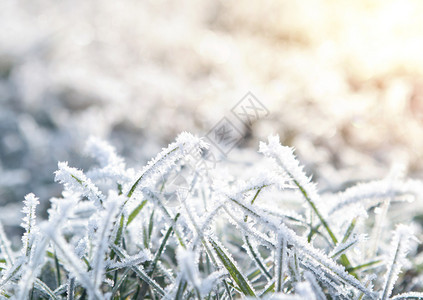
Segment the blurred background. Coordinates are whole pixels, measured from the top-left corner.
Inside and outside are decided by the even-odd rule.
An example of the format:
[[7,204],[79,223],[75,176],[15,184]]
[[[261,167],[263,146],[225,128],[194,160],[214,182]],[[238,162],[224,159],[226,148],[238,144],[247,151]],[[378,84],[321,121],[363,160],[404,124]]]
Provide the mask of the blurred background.
[[53,182],[57,161],[69,161],[69,165],[85,169],[91,162],[82,152],[87,139],[91,134],[108,140],[132,167],[141,166],[183,130],[204,136],[222,117],[230,115],[230,110],[250,90],[269,111],[269,116],[256,121],[250,129],[237,124],[244,137],[239,147],[230,153],[246,153],[247,161],[258,148],[258,141],[278,132],[284,145],[294,146],[301,161],[323,190],[337,191],[349,183],[384,177],[392,164],[397,162],[407,164],[409,175],[422,179],[423,116],[423,2],[419,0],[375,0],[241,1],[206,1],[74,0],[0,0],[0,190],[1,220],[5,225],[19,222],[10,212],[19,211],[24,194],[34,192],[46,206],[50,197],[60,194],[61,186]]

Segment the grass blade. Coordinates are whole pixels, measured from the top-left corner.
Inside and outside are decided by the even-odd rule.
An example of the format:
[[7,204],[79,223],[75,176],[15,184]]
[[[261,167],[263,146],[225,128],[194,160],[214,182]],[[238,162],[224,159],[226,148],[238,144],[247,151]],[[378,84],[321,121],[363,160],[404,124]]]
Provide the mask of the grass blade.
[[[132,267],[131,265],[132,270],[144,281],[148,284],[153,287],[156,292],[162,296],[166,295],[165,294],[164,290],[160,287],[160,285],[151,278],[150,277],[146,272],[134,264]],[[124,253],[122,249],[115,245],[111,245],[111,246],[117,255],[122,259],[126,259],[127,257],[128,256]]]
[[128,217],[127,223],[126,226],[128,226],[133,221],[143,208],[147,202],[147,200],[143,200],[130,214]]
[[231,277],[245,296],[251,296],[256,297],[255,293],[250,285],[247,280],[235,265],[231,258],[230,259],[223,249],[211,238],[208,239],[220,260],[229,273]]

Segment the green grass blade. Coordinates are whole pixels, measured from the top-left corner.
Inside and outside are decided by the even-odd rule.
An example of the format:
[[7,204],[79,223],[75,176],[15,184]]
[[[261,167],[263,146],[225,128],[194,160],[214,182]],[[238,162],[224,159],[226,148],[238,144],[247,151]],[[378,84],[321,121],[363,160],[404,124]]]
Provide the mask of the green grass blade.
[[282,292],[284,283],[283,279],[287,262],[287,254],[286,256],[287,243],[285,239],[284,239],[280,236],[278,236],[278,243],[277,248],[275,252],[276,257],[275,258],[276,288],[276,292]]
[[143,200],[130,214],[128,217],[127,224],[126,223],[127,227],[133,221],[143,208],[147,202],[147,200]]
[[174,219],[174,225],[169,227],[158,250],[155,255],[149,275],[152,276],[154,272],[158,262],[163,252],[168,240],[171,235],[173,231],[173,227],[175,226],[178,219],[180,215],[180,213],[177,213]]
[[[173,226],[170,226],[165,235],[158,250],[157,251],[154,258],[152,262],[152,264],[148,273],[148,276],[152,277],[156,268],[158,262],[164,250],[168,240],[171,235],[172,231],[173,233],[173,227],[176,225],[172,225]],[[141,295],[144,297],[147,289],[147,285],[143,284],[143,285],[141,289]],[[175,224],[178,219],[181,213],[177,213],[174,219],[174,224]]]
[[357,220],[357,218],[354,218],[351,222],[351,223],[347,229],[347,230],[342,240],[342,243],[345,243],[348,239],[352,233],[355,227]]
[[259,256],[255,251],[250,242],[248,236],[244,236],[246,244],[254,259],[256,263],[259,268],[264,274],[268,279],[271,279],[272,277],[262,262]]
[[246,279],[238,269],[222,248],[216,243],[213,239],[209,238],[209,241],[220,260],[229,273],[231,277],[244,295],[256,297],[256,296],[251,286]]
[[180,300],[184,299],[183,296],[183,294],[186,288],[187,284],[187,282],[183,279],[181,279],[178,286],[177,292],[175,296],[175,300]]
[[60,286],[61,284],[61,278],[59,262],[55,251],[54,252],[54,258],[56,270],[57,286]]
[[260,296],[261,297],[269,293],[274,293],[275,289],[275,282],[273,282],[268,286],[267,286]]
[[152,240],[151,239],[151,237],[154,225],[154,208],[150,216],[148,228],[148,241]]
[[353,267],[347,268],[346,270],[351,273],[352,272],[353,272],[364,269],[368,267],[373,267],[371,266],[377,265],[377,264],[382,262],[382,260],[376,260],[363,264]]
[[115,285],[112,290],[112,294],[110,298],[110,299],[114,299],[113,298],[122,284],[126,278],[128,274],[131,270],[131,268],[126,268],[124,272],[123,273],[120,278]]
[[171,150],[153,164],[147,169],[145,170],[143,174],[140,175],[140,176],[135,182],[132,186],[127,195],[127,198],[131,198],[136,189],[141,181],[148,172],[153,169],[159,163],[167,159],[168,156],[173,152],[179,149],[179,147],[175,147],[175,148]]
[[[260,270],[263,272],[268,279],[271,279],[271,275],[270,274],[265,267],[262,262],[260,258],[259,254],[256,253],[249,240],[248,236],[244,235],[245,242],[255,261]],[[253,198],[251,201],[251,204],[255,204],[254,203],[257,198],[263,187],[262,187],[258,189]],[[245,215],[244,220],[244,222],[247,222],[248,218],[248,215]]]
[[[134,264],[131,268],[138,276],[141,279],[154,288],[154,289],[159,295],[164,296],[165,294],[164,290],[161,288],[159,284],[155,281],[143,270]],[[117,246],[112,244],[111,247],[120,258],[120,259],[124,259],[128,257],[127,256],[122,249]]]

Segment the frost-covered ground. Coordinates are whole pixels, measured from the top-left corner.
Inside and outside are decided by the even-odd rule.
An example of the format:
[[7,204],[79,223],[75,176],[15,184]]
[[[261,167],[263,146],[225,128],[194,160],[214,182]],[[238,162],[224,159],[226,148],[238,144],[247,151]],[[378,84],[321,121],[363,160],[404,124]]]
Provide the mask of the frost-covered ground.
[[[190,157],[198,157],[198,161],[205,161],[205,156],[196,156],[210,148],[203,140],[188,133],[182,133],[140,170],[129,169],[111,146],[95,138],[89,140],[87,150],[97,161],[96,167],[86,172],[70,167],[67,162],[60,162],[54,179],[63,185],[63,195],[51,199],[48,220],[40,223],[36,216],[37,198],[33,193],[25,195],[22,246],[20,251],[14,251],[0,226],[1,269],[0,294],[1,299],[64,299],[231,299],[235,298],[300,299],[423,299],[422,252],[418,246],[421,229],[417,222],[410,223],[422,209],[423,181],[404,179],[402,168],[395,168],[385,179],[353,186],[340,193],[321,193],[305,174],[291,148],[281,145],[278,136],[270,136],[267,142],[260,143],[261,158],[244,167],[244,174],[235,177],[219,162],[213,170],[205,168],[203,163],[192,166]],[[188,185],[177,184],[173,191],[169,190],[175,175],[183,177]]]
[[[220,163],[212,164],[211,173],[229,171],[227,185],[256,173],[248,168],[262,161],[257,151],[259,143],[272,134],[278,134],[283,145],[293,146],[308,175],[312,175],[320,194],[342,191],[356,183],[397,177],[422,178],[423,120],[423,4],[419,0],[351,1],[247,1],[242,3],[219,1],[74,1],[22,1],[2,0],[0,4],[0,131],[0,220],[17,248],[21,243],[15,234],[22,219],[21,209],[24,196],[32,191],[40,199],[39,218],[46,219],[51,197],[60,197],[63,188],[53,180],[59,161],[68,161],[70,165],[86,170],[93,166],[98,158],[85,155],[90,135],[108,141],[125,160],[127,167],[139,170],[182,131],[188,131],[200,136],[213,136],[216,126],[224,117],[236,126],[239,143],[225,155],[214,149]],[[251,125],[238,120],[232,110],[249,90],[254,94],[268,113],[256,117]],[[386,226],[394,230],[394,224],[421,218],[420,206],[415,202],[395,212]],[[174,177],[176,183],[163,186],[163,193],[175,200],[178,187],[187,185],[187,179]],[[110,182],[96,182],[103,193],[108,191]],[[385,215],[389,205],[382,206],[372,211]],[[267,196],[277,201],[278,195],[271,193]],[[377,235],[377,229],[364,232]],[[398,172],[397,164],[406,166]],[[367,225],[383,224],[378,220]],[[297,210],[296,204],[288,204]]]

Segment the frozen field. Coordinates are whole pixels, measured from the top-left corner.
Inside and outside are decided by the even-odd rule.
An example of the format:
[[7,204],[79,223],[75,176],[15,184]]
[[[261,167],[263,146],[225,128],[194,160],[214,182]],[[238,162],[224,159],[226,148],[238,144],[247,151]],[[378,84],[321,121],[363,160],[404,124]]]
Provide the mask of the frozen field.
[[[139,299],[144,298],[221,298],[278,294],[281,299],[296,297],[322,299],[383,299],[411,291],[422,292],[423,255],[411,232],[421,240],[423,213],[422,200],[423,150],[423,3],[417,0],[353,1],[248,1],[241,3],[224,1],[99,1],[1,0],[0,9],[0,220],[7,235],[0,234],[0,266],[2,273],[0,297],[89,298]],[[161,150],[172,142],[175,150],[168,155]],[[23,200],[27,194],[24,212],[28,214],[21,229]],[[181,132],[190,132],[203,141],[185,134],[174,142]],[[420,296],[410,295],[393,299],[415,299]],[[39,226],[31,223],[36,210]],[[285,146],[294,147],[296,159]],[[3,240],[11,239],[11,251]],[[400,266],[405,268],[396,282]],[[19,252],[23,232],[23,250]],[[56,225],[57,231],[45,229]]]

